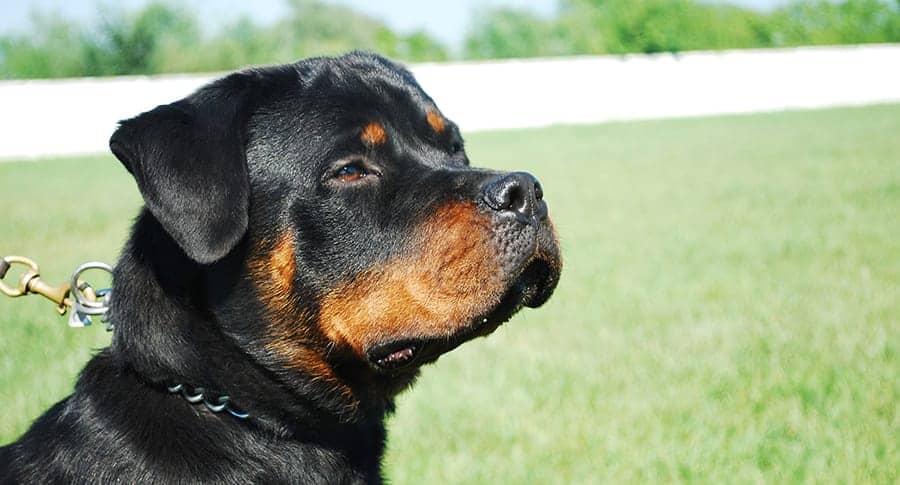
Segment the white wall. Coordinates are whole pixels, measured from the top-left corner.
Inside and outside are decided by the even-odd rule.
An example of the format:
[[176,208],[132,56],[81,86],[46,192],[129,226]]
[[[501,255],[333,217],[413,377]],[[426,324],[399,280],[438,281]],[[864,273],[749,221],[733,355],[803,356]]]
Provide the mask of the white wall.
[[[560,123],[594,123],[602,121],[676,117],[895,102],[900,102],[900,44],[826,48],[809,48],[688,53],[679,55],[638,55],[412,65],[413,73],[442,110],[465,131],[541,126]],[[0,159],[9,159],[107,152],[107,140],[119,120],[185,96],[217,75],[171,75],[41,81],[0,81]]]

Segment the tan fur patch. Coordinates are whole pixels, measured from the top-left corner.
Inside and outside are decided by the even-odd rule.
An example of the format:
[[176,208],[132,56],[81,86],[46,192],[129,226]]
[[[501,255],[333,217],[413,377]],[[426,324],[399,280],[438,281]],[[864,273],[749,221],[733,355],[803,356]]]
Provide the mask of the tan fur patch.
[[295,268],[294,253],[294,236],[288,231],[284,231],[270,248],[257,248],[256,253],[264,255],[264,257],[251,259],[249,263],[250,274],[260,293],[260,297],[274,317],[295,310],[296,306],[292,298]]
[[372,146],[382,145],[386,142],[387,136],[383,125],[377,122],[371,122],[364,127],[361,134],[361,140],[366,144]]
[[474,204],[455,202],[438,211],[421,229],[414,240],[421,242],[409,254],[368,271],[326,295],[320,306],[320,328],[330,340],[347,344],[362,356],[369,345],[397,338],[450,336],[464,328],[475,317],[498,303],[504,289],[500,278],[489,218],[478,212]]
[[426,114],[426,118],[428,123],[435,133],[442,133],[446,128],[445,122],[443,117],[434,110],[429,110]]
[[271,256],[271,267],[274,278],[273,283],[278,289],[278,293],[282,296],[288,296],[292,290],[295,270],[294,249],[294,242],[293,235],[288,232],[284,232],[281,236],[274,249]]
[[313,320],[302,311],[294,291],[294,278],[296,269],[295,256],[295,241],[292,232],[286,231],[269,247],[257,248],[256,252],[264,257],[251,259],[249,263],[249,273],[258,290],[260,299],[265,306],[270,338],[267,348],[276,355],[289,367],[304,372],[314,380],[330,384],[334,390],[352,399],[352,393],[349,387],[338,378],[319,350],[313,344],[316,338],[306,324]]

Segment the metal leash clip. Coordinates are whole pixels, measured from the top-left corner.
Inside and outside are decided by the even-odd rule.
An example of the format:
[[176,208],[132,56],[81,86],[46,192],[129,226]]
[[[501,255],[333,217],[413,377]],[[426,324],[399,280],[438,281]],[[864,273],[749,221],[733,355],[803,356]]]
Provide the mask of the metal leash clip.
[[[62,316],[70,304],[69,295],[70,289],[68,284],[53,286],[45,282],[40,275],[40,270],[36,262],[28,258],[20,256],[7,256],[0,259],[0,292],[10,297],[18,297],[33,293],[42,295],[57,304],[57,310]],[[7,286],[2,280],[13,266],[24,266],[24,271],[19,278],[15,287]]]
[[[41,278],[39,267],[35,261],[21,256],[7,256],[0,259],[0,292],[11,297],[18,297],[30,294],[39,294],[54,302],[58,313],[64,315],[68,309],[73,308],[68,320],[69,327],[84,327],[92,324],[92,316],[103,315],[102,321],[107,323],[107,330],[112,330],[113,326],[104,318],[110,306],[111,288],[96,290],[80,278],[88,270],[102,270],[112,274],[112,268],[103,262],[90,262],[80,265],[73,274],[70,281],[56,286],[50,285]],[[15,287],[7,286],[2,280],[13,265],[23,266],[24,270]]]

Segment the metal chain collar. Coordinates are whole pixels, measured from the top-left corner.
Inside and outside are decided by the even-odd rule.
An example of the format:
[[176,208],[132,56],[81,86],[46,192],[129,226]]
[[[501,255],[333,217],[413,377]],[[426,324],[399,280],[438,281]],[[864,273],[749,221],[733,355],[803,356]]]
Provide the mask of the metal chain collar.
[[[18,297],[30,294],[39,294],[57,304],[56,310],[61,315],[72,309],[68,321],[69,327],[84,327],[92,324],[92,317],[98,315],[105,316],[100,320],[107,323],[107,330],[111,331],[115,327],[104,318],[110,307],[112,292],[110,288],[96,290],[89,284],[81,279],[82,274],[90,270],[100,270],[112,274],[112,266],[101,262],[87,262],[77,267],[73,273],[70,281],[54,286],[47,283],[41,278],[38,264],[31,259],[20,256],[7,256],[0,259],[0,292],[10,297]],[[203,387],[190,388],[182,384],[166,387],[169,393],[178,393],[191,404],[201,403],[214,413],[226,412],[239,419],[247,419],[249,414],[232,406],[228,395],[220,395],[210,399]],[[14,265],[24,266],[24,270],[15,287],[10,287],[2,281]]]
[[[20,256],[7,256],[0,259],[0,292],[10,297],[18,297],[30,294],[39,294],[57,304],[56,311],[62,316],[71,308],[68,320],[69,327],[83,327],[91,325],[93,316],[102,315],[101,321],[107,323],[107,331],[113,330],[114,326],[104,318],[110,307],[112,292],[110,288],[96,290],[89,284],[81,279],[82,274],[90,270],[100,270],[112,274],[112,266],[101,262],[87,262],[77,267],[73,273],[70,281],[54,286],[47,283],[41,278],[39,266],[34,260]],[[168,392],[181,395],[185,400],[192,404],[202,403],[206,408],[215,413],[225,412],[239,419],[247,419],[250,414],[231,406],[229,395],[207,396],[206,391],[203,387],[190,388],[182,384],[167,387]],[[14,265],[24,266],[24,270],[15,287],[10,287],[2,281]]]
[[[81,278],[82,274],[90,270],[100,270],[112,274],[112,269],[110,265],[100,262],[87,262],[77,267],[69,281],[55,286],[49,284],[41,278],[39,267],[35,261],[21,256],[7,256],[0,259],[0,292],[11,297],[18,297],[30,294],[40,294],[57,304],[57,312],[62,316],[71,308],[67,324],[71,327],[83,327],[91,325],[93,316],[104,316],[109,309],[112,292],[110,288],[96,290]],[[24,271],[18,280],[16,287],[7,286],[3,281],[9,270],[14,265],[24,266]],[[101,321],[107,323],[107,330],[111,331],[114,326],[103,317]]]
[[191,390],[186,386],[182,384],[175,384],[177,385],[167,387],[168,392],[175,394],[179,392],[185,400],[192,404],[202,403],[206,408],[215,413],[225,412],[239,419],[247,419],[250,415],[247,413],[231,406],[229,395],[220,395],[216,397],[211,401],[206,394],[206,390],[202,387],[198,387]]

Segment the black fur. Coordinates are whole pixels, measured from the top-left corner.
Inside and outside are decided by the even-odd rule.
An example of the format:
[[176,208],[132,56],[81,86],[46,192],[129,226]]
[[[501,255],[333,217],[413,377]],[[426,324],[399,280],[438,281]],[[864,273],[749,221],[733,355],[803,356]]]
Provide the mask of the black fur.
[[[83,370],[73,394],[47,411],[20,440],[0,449],[0,482],[9,483],[380,483],[380,462],[385,440],[384,416],[393,410],[393,396],[414,381],[419,367],[470,338],[488,333],[523,305],[538,306],[548,298],[559,276],[558,250],[540,196],[535,197],[526,175],[496,183],[507,174],[469,168],[458,130],[448,119],[444,130],[431,128],[425,114],[435,106],[407,71],[374,54],[354,53],[342,57],[310,59],[289,65],[237,72],[204,87],[189,97],[122,122],[109,143],[114,154],[133,175],[146,202],[114,272],[112,320],[116,327],[111,346],[94,357]],[[419,335],[415,348],[430,350],[407,368],[387,369],[335,342],[315,323],[322,299],[335,285],[404,255],[421,224],[441,206],[454,201],[470,201],[493,219],[506,265],[497,270],[509,274],[509,291],[491,315],[490,329],[474,326],[445,339]],[[302,336],[297,348],[318,354],[351,393],[350,398],[314,371],[292,367],[272,351],[271,316],[250,262],[264,254],[286,232],[294,237],[292,296]],[[210,394],[226,394],[252,417],[243,420],[191,404],[165,388],[176,383],[205,387]],[[356,158],[374,161],[380,171],[377,182],[349,184],[334,181],[335,163]],[[388,140],[380,147],[361,145],[359,128],[373,120],[384,126]],[[540,208],[512,217],[513,196]],[[526,265],[536,251],[542,263]]]

